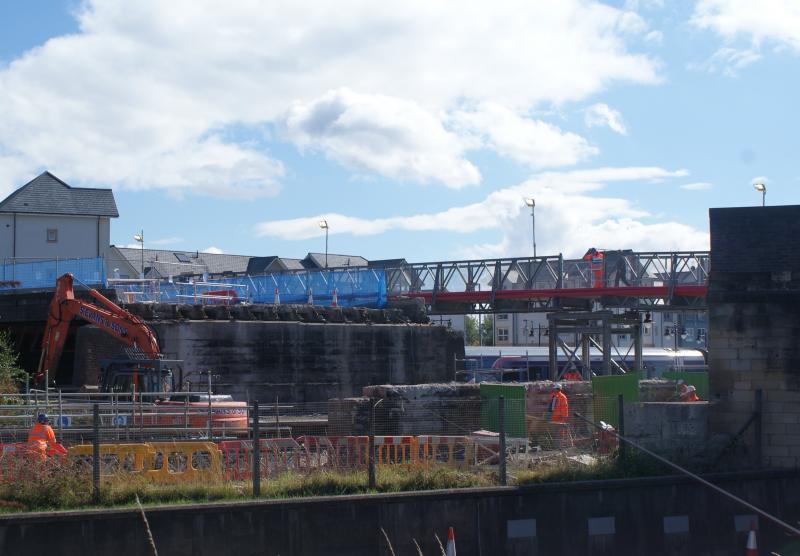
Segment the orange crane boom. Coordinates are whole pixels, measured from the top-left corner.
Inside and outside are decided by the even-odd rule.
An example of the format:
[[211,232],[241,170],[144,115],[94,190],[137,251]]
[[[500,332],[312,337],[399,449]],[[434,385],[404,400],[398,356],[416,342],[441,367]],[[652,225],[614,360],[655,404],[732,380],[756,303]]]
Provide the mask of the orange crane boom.
[[57,371],[57,365],[65,343],[69,326],[72,320],[77,317],[96,325],[100,329],[116,338],[126,345],[137,349],[150,358],[155,359],[162,357],[155,335],[143,320],[123,309],[94,289],[90,289],[88,293],[97,303],[75,299],[73,288],[73,275],[68,273],[57,279],[54,297],[49,305],[47,322],[42,343],[42,349],[39,366],[34,379],[34,383],[40,383],[48,372],[51,380]]

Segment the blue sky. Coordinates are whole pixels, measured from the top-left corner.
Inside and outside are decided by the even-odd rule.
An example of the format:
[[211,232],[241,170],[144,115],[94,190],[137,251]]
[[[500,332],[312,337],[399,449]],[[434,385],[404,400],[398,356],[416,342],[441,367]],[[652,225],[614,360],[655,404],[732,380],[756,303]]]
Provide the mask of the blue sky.
[[729,0],[672,3],[653,0],[602,3],[572,0],[557,3],[510,0],[489,9],[484,2],[463,2],[457,12],[423,2],[378,3],[362,1],[235,4],[218,1],[35,0],[0,3],[0,193],[7,194],[46,168],[74,186],[113,187],[121,216],[112,223],[112,243],[125,246],[142,227],[148,247],[296,257],[325,248],[319,218],[330,222],[330,251],[379,258],[404,257],[411,261],[531,254],[530,215],[523,198],[536,197],[537,253],[579,255],[588,248],[707,249],[707,208],[761,203],[751,184],[756,177],[767,180],[767,204],[796,204],[800,172],[794,165],[800,116],[795,108],[800,70],[800,5],[790,0],[769,0],[763,3]]

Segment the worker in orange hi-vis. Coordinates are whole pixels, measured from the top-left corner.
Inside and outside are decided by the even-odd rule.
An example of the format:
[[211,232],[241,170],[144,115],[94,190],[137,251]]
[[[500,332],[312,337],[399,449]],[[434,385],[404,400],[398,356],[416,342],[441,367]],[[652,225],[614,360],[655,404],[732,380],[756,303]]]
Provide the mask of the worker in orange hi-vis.
[[595,288],[599,288],[603,287],[604,261],[604,255],[603,251],[599,251],[593,247],[588,250],[581,260],[588,261],[590,264],[590,269],[592,276],[591,287]]
[[562,391],[562,385],[554,382],[548,411],[551,414],[550,421],[556,423],[566,423],[568,419],[569,413],[568,400],[566,396]]
[[30,453],[43,462],[49,455],[53,455],[59,453],[63,453],[63,447],[57,443],[53,429],[49,424],[49,419],[47,415],[43,413],[38,415],[37,422],[31,429],[28,436],[28,448]]
[[686,390],[686,392],[681,395],[681,401],[686,402],[694,402],[701,401],[696,392],[695,386],[689,385]]

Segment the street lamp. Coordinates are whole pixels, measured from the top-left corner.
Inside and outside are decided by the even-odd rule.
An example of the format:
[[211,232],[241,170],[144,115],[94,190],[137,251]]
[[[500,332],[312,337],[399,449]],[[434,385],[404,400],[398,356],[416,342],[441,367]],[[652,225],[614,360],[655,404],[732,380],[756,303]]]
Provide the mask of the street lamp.
[[140,234],[133,235],[133,239],[137,242],[141,244],[141,278],[144,278],[144,252],[143,254],[144,246],[144,239],[143,230],[141,230]]
[[328,266],[328,238],[329,226],[327,220],[319,220],[319,227],[325,230],[325,268],[329,267]]
[[536,256],[536,251],[535,228],[535,200],[532,198],[525,198],[525,204],[531,208],[532,226],[532,232],[533,252],[535,258]]
[[766,190],[766,185],[762,182],[755,182],[754,181],[753,186],[755,190],[762,193],[762,207],[765,206],[765,199],[767,188]]

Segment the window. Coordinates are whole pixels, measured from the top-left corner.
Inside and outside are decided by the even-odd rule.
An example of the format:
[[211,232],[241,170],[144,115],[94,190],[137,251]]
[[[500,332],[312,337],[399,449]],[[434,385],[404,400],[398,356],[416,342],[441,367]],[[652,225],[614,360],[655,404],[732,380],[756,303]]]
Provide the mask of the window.
[[508,314],[498,314],[497,316],[497,320],[508,320]]
[[190,260],[187,255],[183,253],[179,253],[175,252],[174,254],[177,260],[182,263],[190,263]]
[[57,229],[47,229],[47,242],[57,242],[58,240],[58,233]]
[[672,320],[672,315],[670,312],[666,312],[664,313],[663,314],[663,319],[661,319],[665,322],[671,322]]
[[706,340],[707,332],[705,328],[698,328],[697,331],[697,338],[696,338],[698,342],[705,342]]
[[509,339],[509,330],[506,328],[498,328],[497,331],[497,338],[498,342],[507,342]]

